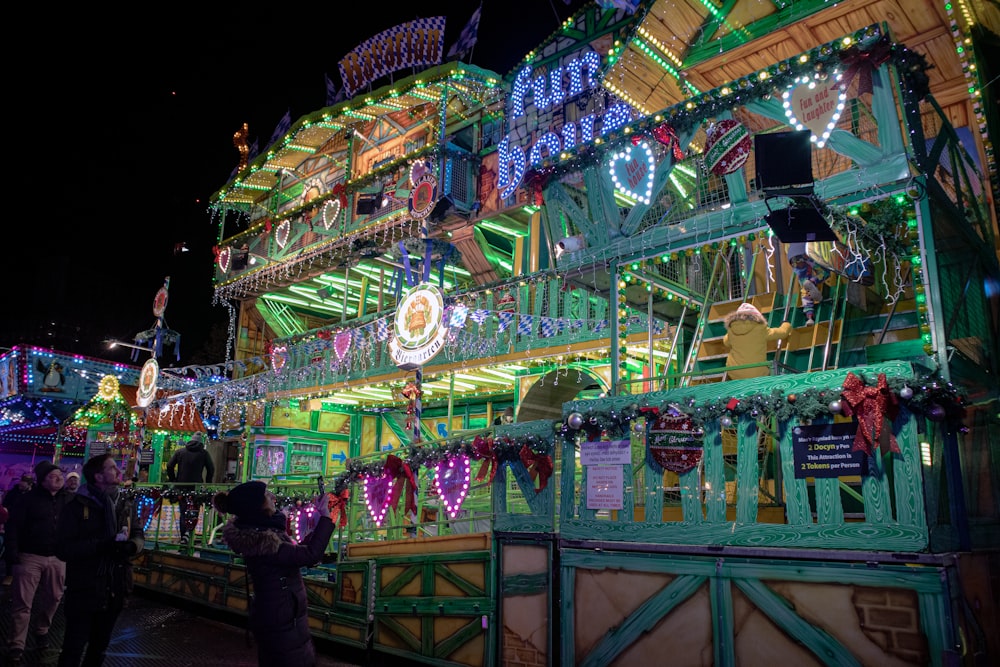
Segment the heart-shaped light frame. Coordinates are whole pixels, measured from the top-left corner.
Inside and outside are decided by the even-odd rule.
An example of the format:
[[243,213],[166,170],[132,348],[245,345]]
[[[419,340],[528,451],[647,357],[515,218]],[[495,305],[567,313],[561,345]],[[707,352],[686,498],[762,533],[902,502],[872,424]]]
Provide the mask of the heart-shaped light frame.
[[381,527],[388,509],[391,495],[392,477],[387,472],[379,476],[366,475],[364,482],[364,496],[367,509],[377,527]]
[[[652,149],[648,143],[644,141],[635,146],[629,146],[613,155],[609,163],[609,171],[615,188],[629,198],[648,205],[650,203],[655,172],[655,160]],[[645,168],[646,173],[639,176],[640,180],[637,186],[645,185],[644,191],[633,191],[627,184],[628,178],[620,179],[618,173],[619,168],[624,165],[627,169],[634,162],[638,174],[640,169]],[[640,154],[633,157],[633,151]]]
[[[845,107],[847,95],[845,90],[840,87],[841,74],[836,74],[825,82],[817,81],[809,76],[798,77],[795,81],[796,85],[782,93],[784,111],[789,125],[798,130],[810,129],[811,134],[811,141],[821,148],[825,145],[831,133],[835,129]],[[820,115],[815,119],[800,120],[796,117],[793,107],[798,106],[798,100],[821,85],[826,86],[827,93],[836,95],[836,102],[831,110]],[[817,133],[819,127],[823,128]]]
[[[434,484],[445,510],[451,518],[455,518],[459,511],[468,493],[471,475],[471,465],[469,457],[461,455],[454,457],[450,457],[437,463],[435,470]],[[445,473],[458,474],[457,483],[450,483],[443,480]]]
[[323,204],[321,211],[322,221],[324,229],[329,230],[336,224],[342,208],[340,200],[337,198],[328,200]]
[[276,372],[281,370],[285,365],[287,361],[287,346],[276,346],[272,348],[271,355],[271,359],[272,369]]
[[229,270],[231,262],[231,248],[227,246],[219,251],[218,258],[218,266],[223,273],[227,273]]
[[289,220],[283,220],[277,227],[275,231],[275,239],[279,248],[284,249],[289,239],[291,224]]

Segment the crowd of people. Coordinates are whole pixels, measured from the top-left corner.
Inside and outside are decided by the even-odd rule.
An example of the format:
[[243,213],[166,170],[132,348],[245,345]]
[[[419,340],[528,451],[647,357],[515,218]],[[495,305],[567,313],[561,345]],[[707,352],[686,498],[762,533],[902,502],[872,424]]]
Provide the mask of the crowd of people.
[[[36,464],[33,475],[24,474],[3,498],[1,517],[5,573],[9,591],[11,623],[3,664],[24,666],[29,634],[33,635],[34,652],[59,649],[58,667],[98,667],[102,665],[118,619],[132,590],[132,560],[144,549],[144,532],[131,494],[119,493],[123,473],[110,453],[87,459],[81,474],[64,471],[49,460]],[[258,643],[259,665],[284,665],[289,655],[297,656],[294,665],[314,665],[315,651],[309,630],[305,586],[300,569],[320,562],[333,531],[328,499],[317,497],[319,521],[310,537],[298,544],[286,534],[286,521],[263,482],[253,481],[216,495],[212,502],[220,512],[233,515],[224,530],[231,549],[245,558],[253,589],[249,617],[250,629]],[[170,478],[193,476],[206,467],[211,480],[211,459],[206,465],[203,447],[193,446],[177,459],[183,473]],[[60,647],[50,639],[50,627],[61,604],[66,625]],[[193,528],[182,513],[182,528]]]

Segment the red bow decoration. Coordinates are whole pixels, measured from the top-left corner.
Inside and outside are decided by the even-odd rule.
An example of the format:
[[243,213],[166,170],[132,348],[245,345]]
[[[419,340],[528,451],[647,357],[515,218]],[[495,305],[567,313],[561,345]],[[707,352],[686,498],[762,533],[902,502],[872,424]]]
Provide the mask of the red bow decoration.
[[550,177],[550,173],[545,171],[534,171],[527,177],[526,181],[532,201],[533,205],[540,206],[544,206],[543,190]]
[[347,203],[346,188],[343,182],[340,182],[331,188],[331,197],[336,197],[340,201],[341,207],[346,207]]
[[840,86],[841,90],[847,90],[854,78],[858,76],[858,95],[873,92],[872,81],[872,73],[889,59],[891,51],[891,45],[888,35],[884,35],[868,51],[862,51],[855,45],[843,52],[841,58],[842,64],[847,67],[841,79]]
[[215,261],[218,262],[221,250],[218,245],[213,245],[212,250],[214,257]]
[[665,146],[672,147],[672,153],[675,161],[679,161],[683,159],[684,155],[683,151],[679,145],[680,141],[675,130],[669,125],[664,123],[653,128],[652,134],[656,140]]
[[[898,415],[899,407],[895,394],[890,390],[884,373],[879,373],[877,386],[866,386],[861,379],[850,371],[843,384],[842,395],[845,401],[842,411],[847,416],[857,415],[859,425],[852,451],[861,451],[873,456],[875,447],[881,439],[884,418],[892,420]],[[894,453],[902,453],[890,428],[888,436],[890,451]]]
[[482,481],[489,474],[489,483],[493,482],[499,464],[497,457],[492,438],[484,438],[481,436],[476,436],[473,441],[472,445],[473,449],[473,457],[477,459],[481,459],[482,463],[476,477],[476,481]]
[[533,481],[537,479],[539,484],[536,493],[546,488],[548,480],[551,476],[553,472],[553,464],[551,458],[547,455],[541,454],[537,454],[530,449],[527,445],[523,445],[520,451],[520,459],[531,475]]
[[335,525],[342,527],[346,526],[348,517],[347,514],[347,506],[350,496],[349,488],[346,488],[338,494],[328,493],[329,499],[328,498],[331,519]]
[[265,234],[269,234],[272,230],[272,222],[270,218],[266,218],[264,222],[264,230]]
[[384,473],[389,473],[393,480],[389,503],[390,507],[397,506],[400,494],[405,490],[404,513],[416,513],[416,506],[417,484],[413,473],[409,465],[405,463],[397,456],[389,454],[383,468]]
[[330,340],[332,334],[330,330],[324,329],[317,332],[317,337],[324,340]]

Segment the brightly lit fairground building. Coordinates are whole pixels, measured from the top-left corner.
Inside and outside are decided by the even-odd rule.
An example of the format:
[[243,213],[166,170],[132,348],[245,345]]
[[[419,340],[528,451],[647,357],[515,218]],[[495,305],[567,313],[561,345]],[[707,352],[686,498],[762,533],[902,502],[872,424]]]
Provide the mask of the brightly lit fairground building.
[[[150,538],[135,571],[138,585],[236,612],[247,609],[243,561],[226,547],[209,497],[233,482],[262,478],[277,493],[296,540],[309,528],[318,477],[325,481],[337,528],[323,564],[309,570],[310,624],[315,636],[415,663],[439,665],[983,665],[999,659],[1000,427],[998,420],[998,289],[996,100],[981,89],[992,78],[981,52],[998,44],[973,1],[795,2],[651,0],[586,5],[506,74],[443,59],[439,24],[421,18],[367,39],[340,61],[345,100],[306,114],[256,156],[236,132],[238,170],[212,197],[208,213],[219,229],[214,278],[215,304],[231,311],[226,380],[163,395],[145,383],[150,415],[191,403],[216,426],[216,483],[165,489],[160,469],[133,488]],[[180,495],[202,504],[195,540],[180,546],[172,507]],[[734,332],[739,322],[762,330],[757,352]]]

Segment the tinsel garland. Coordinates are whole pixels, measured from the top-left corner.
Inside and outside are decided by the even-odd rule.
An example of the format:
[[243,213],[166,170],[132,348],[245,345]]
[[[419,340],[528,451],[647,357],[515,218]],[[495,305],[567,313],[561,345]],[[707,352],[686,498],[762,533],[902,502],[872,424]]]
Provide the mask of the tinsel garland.
[[[588,441],[606,436],[613,439],[626,436],[639,417],[648,417],[658,411],[664,413],[679,410],[690,417],[695,429],[703,429],[707,423],[720,421],[725,417],[735,420],[745,415],[755,418],[774,417],[783,422],[793,418],[805,422],[839,413],[842,399],[842,387],[838,385],[827,388],[809,388],[799,392],[786,394],[780,390],[737,399],[731,398],[700,402],[693,398],[679,402],[667,402],[658,407],[636,402],[627,406],[601,410],[599,402],[584,415],[577,412],[569,414],[563,423],[555,425],[556,430],[568,443],[576,443],[582,431]],[[915,380],[895,377],[886,379],[891,391],[896,394],[902,407],[933,422],[945,422],[963,432],[968,429],[960,423],[965,416],[966,396],[959,388],[934,373]],[[860,379],[867,385],[875,385],[878,379],[859,374]]]
[[[827,73],[849,66],[852,58],[877,50],[888,52],[887,62],[895,67],[901,81],[903,93],[913,105],[929,94],[929,80],[926,71],[932,67],[922,54],[910,50],[904,45],[890,42],[888,34],[883,34],[877,24],[858,31],[853,36],[848,48],[842,40],[836,40],[813,49],[800,57],[793,57],[768,67],[766,79],[762,79],[752,74],[678,103],[655,115],[676,133],[683,134],[726,111],[755,101],[770,99],[776,92],[792,86],[800,76]],[[553,177],[578,171],[586,166],[606,161],[606,154],[616,148],[615,141],[620,134],[651,133],[662,124],[649,117],[644,117],[627,124],[617,132],[612,132],[603,145],[588,144],[571,153],[557,165],[547,160],[542,166],[529,170],[524,177],[525,184],[538,176]]]

